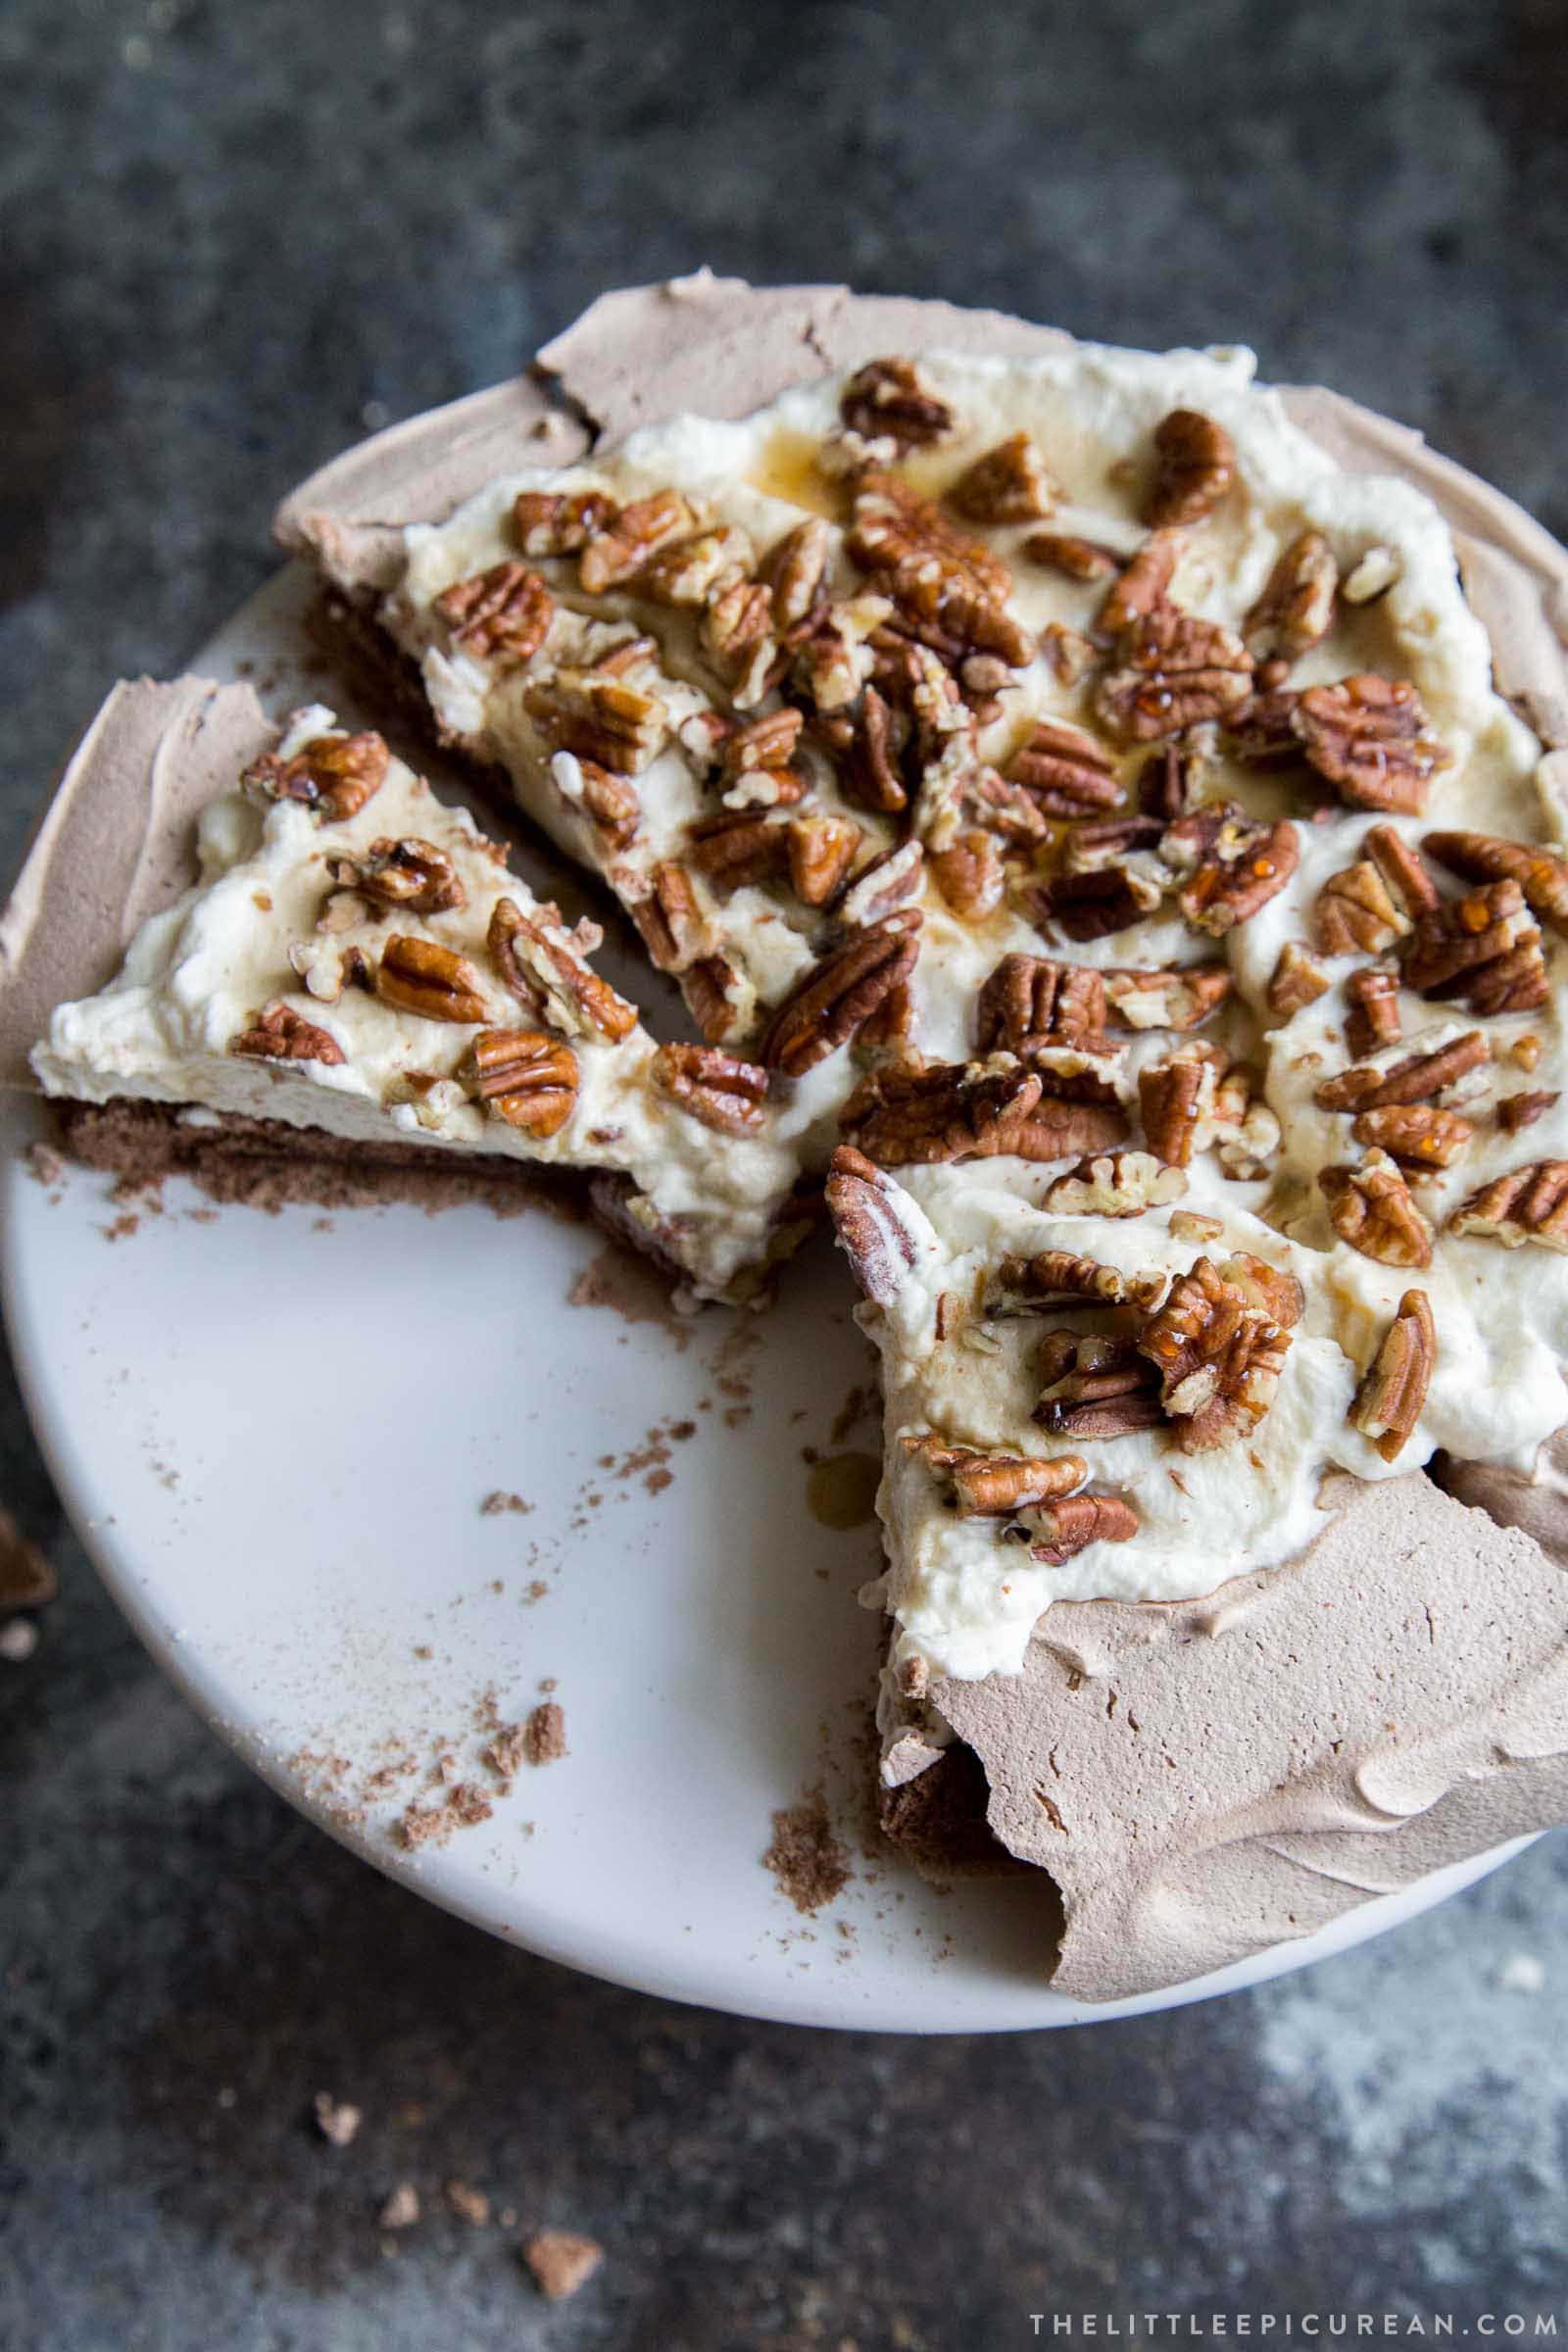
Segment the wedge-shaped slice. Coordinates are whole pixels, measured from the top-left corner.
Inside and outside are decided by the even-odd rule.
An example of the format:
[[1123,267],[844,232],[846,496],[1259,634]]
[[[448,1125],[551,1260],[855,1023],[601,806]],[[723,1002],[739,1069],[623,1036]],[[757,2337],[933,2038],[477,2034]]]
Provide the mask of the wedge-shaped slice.
[[[566,923],[509,871],[507,854],[368,733],[350,733],[320,707],[302,710],[280,735],[247,690],[182,683],[120,689],[74,761],[6,920],[8,1026],[54,1002],[31,1054],[31,1072],[99,1159],[138,1168],[177,1129],[176,1161],[244,1148],[285,1160],[327,1154],[360,1169],[438,1163],[488,1179],[544,1167],[586,1173],[615,1225],[711,1297],[744,1296],[804,1228],[789,1212],[800,1159],[760,1068],[694,1047],[659,1047],[633,1006],[592,967],[598,926]],[[181,888],[193,831],[199,878]],[[53,1002],[78,976],[101,985]],[[138,827],[133,859],[118,861]]]

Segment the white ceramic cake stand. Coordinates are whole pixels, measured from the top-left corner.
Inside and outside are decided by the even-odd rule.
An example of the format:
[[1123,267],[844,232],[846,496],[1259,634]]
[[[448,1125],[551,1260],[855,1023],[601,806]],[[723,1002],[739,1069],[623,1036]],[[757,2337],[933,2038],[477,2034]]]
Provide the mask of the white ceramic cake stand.
[[[567,1298],[606,1248],[596,1231],[535,1211],[502,1222],[482,1208],[217,1213],[181,1183],[118,1240],[107,1179],[77,1170],[49,1188],[24,1171],[18,1150],[43,1123],[13,1111],[3,1170],[5,1301],[32,1420],[75,1526],[110,1590],[161,1665],[206,1719],[294,1805],[414,1891],[553,1960],[661,1994],[770,2019],[865,2029],[972,2032],[1059,2026],[1188,2002],[1298,1967],[1405,1921],[1506,1859],[1510,1845],[1357,1909],[1324,1932],[1159,1995],[1090,2008],[1045,1986],[1046,1916],[1038,1888],[1020,1880],[934,1889],[864,1838],[866,1715],[880,1628],[855,1597],[881,1558],[874,1522],[836,1532],[813,1514],[806,1451],[873,1454],[878,1440],[868,1348],[851,1321],[844,1269],[819,1246],[766,1318],[705,1312],[682,1331]],[[304,662],[301,576],[289,572],[253,601],[204,648],[193,666],[220,679],[250,675],[275,710],[333,693]],[[854,1873],[836,1899],[803,1916],[762,1864],[774,1814],[820,1787]],[[477,1758],[490,1722],[523,1717],[549,1683],[564,1710],[569,1756],[520,1773],[505,1795]],[[405,1805],[440,1802],[439,1757],[495,1797],[492,1817],[411,1852],[391,1826]],[[531,1507],[484,1513],[480,1500],[498,1490]]]

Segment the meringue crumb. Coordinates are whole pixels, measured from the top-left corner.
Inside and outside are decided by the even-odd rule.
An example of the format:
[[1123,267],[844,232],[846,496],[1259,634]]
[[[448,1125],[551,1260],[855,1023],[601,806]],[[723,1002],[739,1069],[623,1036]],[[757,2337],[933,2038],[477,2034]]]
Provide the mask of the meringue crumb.
[[405,2180],[395,2186],[382,2204],[377,2217],[378,2226],[384,2230],[396,2230],[411,2228],[419,2222],[421,2209],[418,2191],[412,2182]]
[[535,2232],[522,2243],[520,2253],[540,2291],[548,2300],[563,2300],[576,2293],[596,2272],[604,2261],[604,2248],[593,2238],[568,2230],[545,2230]]
[[313,2109],[317,2127],[322,2138],[335,2147],[346,2147],[354,2141],[361,2128],[363,2117],[361,2108],[351,2103],[337,2101],[325,2090],[316,2092]]
[[455,2178],[445,2183],[444,2194],[449,2207],[463,2220],[475,2229],[486,2227],[490,2219],[490,2201],[486,2193]]

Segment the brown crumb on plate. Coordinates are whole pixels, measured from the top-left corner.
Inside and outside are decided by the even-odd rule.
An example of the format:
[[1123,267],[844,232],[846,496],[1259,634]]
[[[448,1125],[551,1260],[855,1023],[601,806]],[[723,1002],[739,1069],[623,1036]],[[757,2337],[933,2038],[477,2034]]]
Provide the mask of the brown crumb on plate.
[[821,1787],[808,1790],[795,1805],[773,1812],[773,1840],[762,1856],[763,1865],[775,1875],[782,1890],[802,1914],[809,1915],[838,1895],[852,1876],[847,1850],[833,1831]]

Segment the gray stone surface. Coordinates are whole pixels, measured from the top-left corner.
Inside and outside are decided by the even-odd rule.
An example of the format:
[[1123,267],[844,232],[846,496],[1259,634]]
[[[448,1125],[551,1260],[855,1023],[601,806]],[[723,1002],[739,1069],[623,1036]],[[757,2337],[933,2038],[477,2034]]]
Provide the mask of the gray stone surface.
[[[1072,2035],[920,2043],[756,2027],[662,2006],[513,1955],[389,1886],[305,1826],[218,1747],[144,1660],[85,1569],[9,1388],[0,1419],[0,1493],[59,1560],[65,1588],[29,1664],[0,1664],[0,2346],[66,2352],[457,2352],[469,2346],[998,2348],[1035,2340],[1029,2313],[1366,2310],[1557,2313],[1565,2284],[1567,1864],[1560,1838],[1392,1939],[1245,1998]],[[280,489],[362,428],[503,375],[603,286],[696,266],[991,302],[1131,342],[1250,339],[1273,376],[1319,376],[1415,422],[1563,530],[1568,514],[1558,460],[1568,369],[1568,113],[1558,0],[1491,5],[1102,1],[1098,8],[789,5],[309,6],[302,0],[14,0],[0,18],[0,865],[13,861],[46,779],[115,673],[171,667],[270,569],[265,521]],[[537,2222],[587,2229],[610,2250],[601,2278],[555,2311],[535,2296],[511,2248]],[[306,2122],[320,2086],[365,2107],[355,2146],[329,2149]],[[482,2185],[518,2224],[473,2230],[440,2204],[446,2179]],[[387,2251],[373,2217],[399,2178],[424,2192],[427,2219]]]

